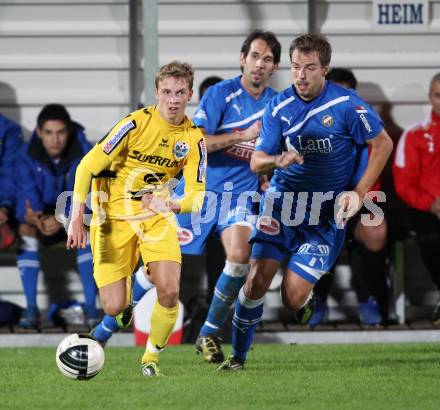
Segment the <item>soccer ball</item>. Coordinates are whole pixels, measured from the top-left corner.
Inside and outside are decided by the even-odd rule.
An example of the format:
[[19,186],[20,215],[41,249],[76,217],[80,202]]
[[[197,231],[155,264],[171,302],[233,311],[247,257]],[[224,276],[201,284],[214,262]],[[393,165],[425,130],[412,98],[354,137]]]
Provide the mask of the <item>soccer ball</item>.
[[59,369],[63,375],[69,378],[81,380],[87,380],[97,375],[103,367],[105,359],[104,351],[101,345],[95,339],[88,335],[75,333],[64,338],[58,346],[56,353],[56,362]]

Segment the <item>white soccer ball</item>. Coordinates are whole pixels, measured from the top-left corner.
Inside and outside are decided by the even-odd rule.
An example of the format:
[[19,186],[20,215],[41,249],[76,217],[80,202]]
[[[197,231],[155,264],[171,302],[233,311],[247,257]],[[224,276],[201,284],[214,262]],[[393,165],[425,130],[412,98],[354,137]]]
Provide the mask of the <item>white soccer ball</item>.
[[88,335],[75,333],[64,338],[58,346],[56,353],[56,362],[59,369],[63,375],[69,378],[81,380],[89,379],[95,376],[100,372],[104,365],[105,357],[104,351],[102,347],[95,339]]

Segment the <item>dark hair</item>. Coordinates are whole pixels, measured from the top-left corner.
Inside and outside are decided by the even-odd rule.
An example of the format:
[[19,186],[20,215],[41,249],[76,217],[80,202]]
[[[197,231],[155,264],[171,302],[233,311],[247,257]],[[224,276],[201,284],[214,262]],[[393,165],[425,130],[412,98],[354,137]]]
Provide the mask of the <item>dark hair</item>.
[[326,79],[334,82],[339,84],[342,83],[346,83],[348,84],[350,88],[355,89],[357,88],[357,80],[353,73],[350,69],[345,68],[335,67],[330,70],[326,75]]
[[252,42],[257,39],[261,39],[265,41],[268,45],[273,53],[274,59],[274,64],[279,64],[281,55],[281,45],[273,32],[269,31],[256,30],[251,33],[248,36],[244,41],[240,50],[243,54],[246,59],[249,52]]
[[174,60],[169,63],[161,66],[155,77],[155,85],[157,90],[160,81],[167,77],[171,77],[179,79],[185,79],[188,83],[189,89],[192,90],[193,86],[194,74],[192,66],[190,64]]
[[58,104],[48,104],[43,107],[37,118],[37,126],[41,129],[46,121],[54,120],[58,120],[63,121],[68,129],[70,129],[72,122],[69,114],[67,110],[64,105]]
[[320,62],[323,67],[328,66],[330,63],[332,51],[331,46],[329,42],[325,36],[318,34],[305,34],[294,39],[291,43],[289,50],[289,57],[292,62],[292,55],[295,49],[298,49],[301,53],[305,54],[309,54],[315,52],[318,54]]
[[203,96],[205,92],[210,86],[214,85],[223,80],[221,77],[215,76],[210,76],[208,77],[207,77],[200,83],[199,88],[199,98],[200,100]]

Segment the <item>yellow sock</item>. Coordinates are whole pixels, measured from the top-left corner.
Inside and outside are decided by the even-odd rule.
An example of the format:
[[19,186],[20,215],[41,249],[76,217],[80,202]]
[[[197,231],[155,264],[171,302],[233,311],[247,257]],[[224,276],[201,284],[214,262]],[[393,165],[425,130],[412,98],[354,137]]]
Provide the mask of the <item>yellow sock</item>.
[[149,362],[157,362],[159,353],[166,345],[171,334],[177,319],[179,307],[179,305],[169,308],[164,307],[159,304],[159,302],[156,302],[153,308],[151,319],[151,328],[145,352],[142,358],[142,363]]

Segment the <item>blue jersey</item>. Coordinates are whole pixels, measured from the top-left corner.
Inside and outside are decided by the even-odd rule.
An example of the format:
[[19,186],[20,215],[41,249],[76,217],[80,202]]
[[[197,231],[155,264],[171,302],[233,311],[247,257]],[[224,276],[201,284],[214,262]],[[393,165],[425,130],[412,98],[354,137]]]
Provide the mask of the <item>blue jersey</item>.
[[[265,106],[277,93],[274,89],[267,87],[257,100],[246,91],[240,81],[241,76],[222,81],[208,88],[202,99],[193,119],[196,125],[204,128],[206,134],[211,135],[229,133],[247,128],[263,116]],[[233,193],[240,193],[246,191],[256,191],[258,187],[258,177],[250,169],[249,162],[255,147],[254,141],[237,143],[226,149],[209,154],[208,159],[206,190],[221,193],[226,182],[233,182]]]
[[294,150],[304,156],[304,164],[294,164],[284,169],[276,168],[270,185],[278,191],[291,192],[327,192],[332,191],[336,194],[350,188],[359,166],[359,153],[368,140],[378,135],[383,127],[383,122],[370,106],[357,96],[353,90],[348,90],[331,82],[326,82],[323,90],[315,99],[306,102],[297,95],[294,87],[290,87],[272,99],[266,108],[263,118],[260,136],[255,149],[271,155],[288,150]]

